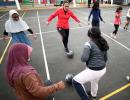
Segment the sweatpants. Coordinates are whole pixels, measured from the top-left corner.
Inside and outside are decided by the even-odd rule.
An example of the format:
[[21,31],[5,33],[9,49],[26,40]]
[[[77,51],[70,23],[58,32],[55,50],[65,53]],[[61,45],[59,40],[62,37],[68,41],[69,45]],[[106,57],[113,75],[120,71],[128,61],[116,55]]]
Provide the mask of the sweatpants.
[[86,82],[90,82],[91,84],[91,95],[94,97],[98,96],[97,95],[98,87],[98,83],[101,78],[106,72],[106,68],[105,68],[101,70],[97,70],[99,71],[92,70],[88,68],[87,68],[81,72],[74,77],[72,83],[73,81],[73,85],[78,94],[81,98],[83,100],[88,100],[88,97],[86,91],[87,91],[84,86],[84,85]]

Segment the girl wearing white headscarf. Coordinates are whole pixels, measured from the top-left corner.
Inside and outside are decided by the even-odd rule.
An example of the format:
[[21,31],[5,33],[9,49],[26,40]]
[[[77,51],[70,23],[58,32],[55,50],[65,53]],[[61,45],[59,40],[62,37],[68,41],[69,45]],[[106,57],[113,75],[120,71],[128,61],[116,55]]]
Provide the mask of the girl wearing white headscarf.
[[29,27],[26,22],[21,19],[23,18],[21,18],[16,10],[10,10],[9,13],[9,19],[6,21],[5,26],[5,30],[3,34],[4,34],[4,38],[5,40],[8,35],[9,32],[12,36],[12,39],[13,43],[19,43],[17,42],[28,44],[26,45],[31,45],[31,42],[28,38],[25,32],[25,31],[29,31],[33,36],[35,39],[36,37],[36,36],[33,32]]

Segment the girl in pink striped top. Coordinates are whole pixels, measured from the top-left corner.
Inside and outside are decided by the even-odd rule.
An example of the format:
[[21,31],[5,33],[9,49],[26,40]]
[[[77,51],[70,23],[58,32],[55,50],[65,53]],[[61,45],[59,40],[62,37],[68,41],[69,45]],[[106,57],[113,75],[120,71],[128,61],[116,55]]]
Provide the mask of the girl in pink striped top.
[[118,30],[119,26],[121,23],[121,17],[122,7],[118,7],[116,10],[115,15],[114,24],[115,30],[114,30],[112,34],[111,32],[111,37],[116,38],[116,37]]

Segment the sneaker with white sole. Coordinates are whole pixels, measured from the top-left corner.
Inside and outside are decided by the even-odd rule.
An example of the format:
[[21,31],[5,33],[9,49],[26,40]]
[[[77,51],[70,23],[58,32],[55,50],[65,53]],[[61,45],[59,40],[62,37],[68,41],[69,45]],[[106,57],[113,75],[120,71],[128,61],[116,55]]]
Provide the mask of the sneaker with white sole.
[[113,33],[110,33],[110,36],[113,37]]
[[65,52],[68,53],[69,53],[69,49],[67,48],[65,48]]
[[130,81],[130,76],[127,75],[126,78],[127,81]]
[[124,30],[128,30],[128,27],[126,26],[125,25]]
[[67,52],[68,55],[73,53],[70,49],[69,52]]
[[28,62],[32,59],[28,58]]
[[114,35],[113,38],[116,39],[117,39],[116,35]]
[[91,91],[87,91],[87,93],[89,97],[90,100],[96,100],[97,98],[98,97],[94,97],[91,95]]

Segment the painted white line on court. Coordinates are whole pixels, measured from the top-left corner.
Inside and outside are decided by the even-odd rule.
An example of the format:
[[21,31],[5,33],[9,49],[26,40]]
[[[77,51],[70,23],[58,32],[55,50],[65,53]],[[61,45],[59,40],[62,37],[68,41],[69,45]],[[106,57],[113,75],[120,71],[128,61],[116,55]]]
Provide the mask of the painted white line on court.
[[102,32],[104,36],[108,37],[109,38],[115,42],[123,47],[129,51],[130,51],[130,48],[127,47],[121,43],[114,39]]
[[[37,16],[34,16],[30,17],[26,17],[26,19],[33,19],[37,18]],[[39,16],[39,19],[41,17],[45,18],[43,17],[47,18],[50,16]]]
[[0,15],[0,19],[4,17],[4,16],[8,14],[8,12],[7,12],[1,16]]
[[[80,27],[70,28],[70,30],[72,30],[81,28],[85,28],[89,26],[82,26],[84,27]],[[57,32],[57,30],[54,30],[50,31],[42,32],[43,34],[46,33],[50,33]]]
[[22,16],[23,19],[23,15],[24,16],[26,12],[24,12]]
[[3,22],[1,21],[6,21],[8,19],[2,19],[0,21]]
[[[102,32],[103,34],[104,35],[109,38],[115,42],[129,51],[130,51],[130,48],[129,48],[121,43],[114,39]],[[113,25],[114,24],[107,21],[104,22],[106,22]],[[122,29],[124,28],[119,27]],[[83,20],[82,21],[83,23]],[[84,22],[84,24],[85,24],[85,23]],[[87,23],[86,24],[87,26]],[[128,32],[129,32],[129,31],[128,30]]]
[[[70,30],[78,29],[82,28],[86,28],[90,26],[82,26],[84,27],[80,27],[70,28]],[[42,33],[41,34],[50,33],[57,32],[57,30],[52,30],[53,31],[40,32]],[[3,38],[0,38],[0,40],[3,40]],[[36,33],[36,34],[40,34],[40,33]],[[30,33],[29,35],[31,35]]]
[[12,38],[10,38],[8,42],[4,51],[2,54],[2,56],[0,58],[0,65],[2,63],[4,56],[11,42]]
[[44,46],[43,39],[42,35],[40,22],[38,10],[37,13],[37,17],[38,21],[39,31],[41,41],[43,54],[45,66],[47,77],[48,80],[50,80],[50,76],[48,66],[46,55]]
[[[114,24],[108,21],[104,21],[107,23],[111,25],[115,25]],[[119,28],[125,30],[121,27],[119,26]],[[130,32],[129,30],[126,30],[124,31]]]

